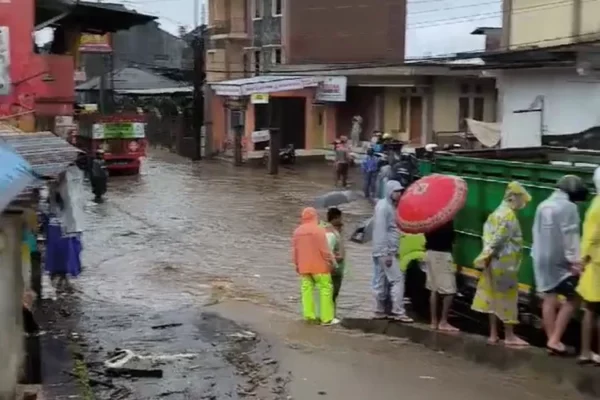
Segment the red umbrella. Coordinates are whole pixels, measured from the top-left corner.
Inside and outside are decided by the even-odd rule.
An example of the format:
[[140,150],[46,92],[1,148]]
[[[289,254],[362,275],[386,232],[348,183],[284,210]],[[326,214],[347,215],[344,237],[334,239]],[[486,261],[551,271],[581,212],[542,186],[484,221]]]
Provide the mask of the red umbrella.
[[465,181],[461,178],[454,176],[437,174],[433,174],[420,179],[409,186],[400,199],[397,210],[398,223],[401,230],[407,233],[427,233],[435,230],[452,220],[465,204],[467,193],[467,186]]

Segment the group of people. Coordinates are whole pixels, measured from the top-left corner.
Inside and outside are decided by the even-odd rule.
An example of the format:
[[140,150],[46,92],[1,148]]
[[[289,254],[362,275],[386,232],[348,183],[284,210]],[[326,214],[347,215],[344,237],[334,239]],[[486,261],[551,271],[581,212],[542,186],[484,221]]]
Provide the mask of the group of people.
[[[543,299],[542,308],[543,327],[547,336],[547,349],[550,354],[562,356],[570,354],[570,350],[562,341],[562,337],[574,313],[583,305],[582,344],[579,362],[600,365],[600,355],[591,352],[592,333],[598,318],[600,299],[600,167],[593,173],[597,193],[586,213],[581,234],[578,203],[585,201],[589,193],[582,179],[573,175],[566,175],[558,181],[555,191],[537,207],[533,227],[532,255],[536,289]],[[514,328],[518,324],[519,272],[523,256],[523,236],[518,214],[531,200],[531,195],[518,181],[508,183],[502,201],[488,217],[483,227],[482,250],[473,263],[481,271],[471,309],[489,315],[489,344],[500,343],[499,324],[504,324],[504,345],[511,347],[525,347],[530,344],[515,334]],[[308,208],[303,211],[301,224],[294,233],[294,263],[302,283],[302,300],[305,320],[327,324],[336,323],[335,306],[346,261],[341,233],[342,222],[341,213],[337,208],[328,210],[328,223],[319,223],[316,209]],[[388,180],[385,184],[385,195],[377,201],[372,221],[373,290],[375,297],[375,318],[390,318],[404,322],[412,322],[404,307],[405,276],[398,263],[400,234],[396,218],[396,207],[404,189],[398,181]],[[456,274],[452,253],[455,238],[454,222],[450,221],[433,232],[425,234],[426,287],[431,292],[430,299],[431,328],[452,333],[459,330],[449,323],[448,318],[453,298],[457,291]],[[321,317],[315,315],[312,293],[315,286],[319,289],[321,300]],[[441,316],[438,311],[441,296]]]

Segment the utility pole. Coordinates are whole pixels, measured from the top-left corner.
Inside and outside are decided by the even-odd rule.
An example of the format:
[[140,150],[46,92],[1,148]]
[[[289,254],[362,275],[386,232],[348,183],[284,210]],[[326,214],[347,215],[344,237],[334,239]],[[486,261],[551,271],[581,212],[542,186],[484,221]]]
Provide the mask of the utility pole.
[[281,145],[280,140],[281,114],[281,105],[277,98],[269,98],[269,129],[270,133],[269,152],[269,157],[268,172],[272,175],[277,175],[279,168],[279,154]]
[[193,5],[194,25],[194,29],[195,29],[199,26],[199,22],[198,18],[199,14],[199,0],[191,0],[195,3]]
[[197,27],[192,31],[194,35],[192,41],[194,62],[193,79],[193,126],[194,136],[196,140],[196,149],[194,159],[199,161],[202,157],[202,130],[204,123],[204,90],[203,90],[205,79],[205,56],[204,35],[204,31],[198,32]]

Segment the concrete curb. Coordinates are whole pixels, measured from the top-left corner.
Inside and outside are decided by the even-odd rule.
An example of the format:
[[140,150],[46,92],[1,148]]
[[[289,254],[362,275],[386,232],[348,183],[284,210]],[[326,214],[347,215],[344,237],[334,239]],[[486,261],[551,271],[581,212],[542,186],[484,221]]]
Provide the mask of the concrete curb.
[[501,345],[495,346],[488,345],[484,337],[462,333],[455,335],[433,331],[426,326],[418,324],[409,325],[387,320],[377,320],[354,318],[347,318],[342,321],[342,326],[348,329],[359,330],[364,332],[405,338],[415,343],[421,344],[434,351],[440,351],[472,361],[505,371],[514,370],[529,372],[559,384],[567,384],[580,392],[600,398],[600,369],[589,366],[581,366],[577,364],[575,359],[567,359],[559,357],[551,357],[544,351],[538,348],[521,350],[507,348]]

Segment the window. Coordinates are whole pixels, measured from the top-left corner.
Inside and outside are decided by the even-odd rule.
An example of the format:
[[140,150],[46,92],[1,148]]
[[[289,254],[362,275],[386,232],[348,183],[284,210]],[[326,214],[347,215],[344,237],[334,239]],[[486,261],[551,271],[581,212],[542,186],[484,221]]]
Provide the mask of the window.
[[483,121],[484,119],[484,98],[482,97],[475,97],[477,98],[473,98],[473,119],[479,121]]
[[465,119],[470,117],[470,100],[472,100],[468,97],[460,97],[459,100],[459,114],[458,119],[459,123],[458,130],[463,131],[466,129],[466,123]]
[[263,15],[263,0],[253,0],[253,18],[256,19],[261,19]]
[[406,132],[407,130],[407,124],[408,102],[408,98],[406,97],[400,97],[400,105],[399,126],[399,131],[402,132]]
[[460,85],[460,93],[462,94],[466,94],[470,93],[470,88],[468,84],[464,83]]
[[282,49],[280,48],[274,48],[272,52],[272,64],[282,64]]
[[259,73],[261,69],[261,51],[259,50],[255,50],[254,53],[254,72]]
[[272,15],[275,16],[281,16],[282,14],[282,4],[283,0],[272,0]]

